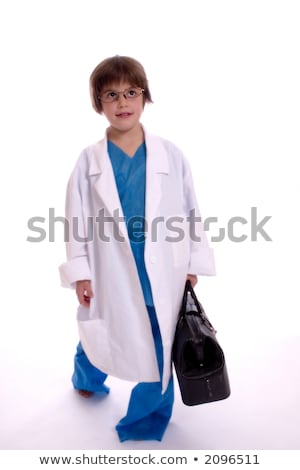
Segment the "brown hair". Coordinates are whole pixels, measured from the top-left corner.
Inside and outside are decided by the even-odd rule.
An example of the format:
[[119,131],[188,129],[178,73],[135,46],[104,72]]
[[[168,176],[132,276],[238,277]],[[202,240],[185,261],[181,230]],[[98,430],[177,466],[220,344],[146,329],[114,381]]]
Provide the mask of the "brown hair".
[[122,80],[134,86],[144,89],[143,98],[144,106],[146,102],[152,102],[152,100],[145,71],[142,65],[135,59],[125,56],[116,55],[116,56],[108,58],[104,60],[96,66],[90,77],[90,93],[93,107],[98,114],[102,114],[103,110],[101,101],[99,97],[101,95],[103,88],[113,83],[120,83]]

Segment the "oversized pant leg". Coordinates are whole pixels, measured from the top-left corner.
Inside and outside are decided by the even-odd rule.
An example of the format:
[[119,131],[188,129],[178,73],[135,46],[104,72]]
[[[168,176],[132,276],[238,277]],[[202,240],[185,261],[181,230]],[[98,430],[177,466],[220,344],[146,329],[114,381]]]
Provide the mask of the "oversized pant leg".
[[[172,414],[172,410],[174,401],[174,388],[173,379],[171,376],[166,392],[162,394],[162,382],[140,383],[133,388],[130,399],[126,416],[117,424],[116,428],[120,441],[131,440],[161,440],[167,427]],[[163,362],[163,349],[159,327],[154,307],[147,307],[151,323],[160,374],[162,378]]]
[[102,393],[109,394],[109,389],[104,383],[107,377],[107,375],[100,370],[93,366],[88,359],[84,351],[80,342],[79,342],[76,353],[74,359],[74,372],[72,378],[72,382],[75,389],[83,390],[98,393]]

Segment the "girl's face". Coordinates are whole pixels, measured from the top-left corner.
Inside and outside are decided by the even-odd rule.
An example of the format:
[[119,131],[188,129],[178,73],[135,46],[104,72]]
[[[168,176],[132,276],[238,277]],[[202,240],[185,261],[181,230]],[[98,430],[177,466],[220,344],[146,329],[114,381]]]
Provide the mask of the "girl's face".
[[125,132],[135,129],[139,124],[140,118],[144,108],[143,97],[143,89],[133,86],[127,82],[121,82],[119,83],[114,83],[107,87],[102,91],[101,98],[103,113],[109,122],[112,128],[120,132]]

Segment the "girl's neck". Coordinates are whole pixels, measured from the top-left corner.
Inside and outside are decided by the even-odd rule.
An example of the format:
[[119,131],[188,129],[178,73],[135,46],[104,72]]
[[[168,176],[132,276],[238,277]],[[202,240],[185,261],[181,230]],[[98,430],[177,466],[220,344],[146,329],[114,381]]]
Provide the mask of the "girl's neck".
[[142,126],[140,124],[134,128],[127,131],[123,131],[123,132],[111,127],[108,129],[107,138],[112,142],[123,150],[129,157],[133,157],[140,146],[144,140],[144,134]]
[[117,128],[109,127],[107,135],[108,139],[119,146],[126,146],[130,144],[133,145],[140,145],[144,140],[144,133],[141,124],[127,131],[119,131]]

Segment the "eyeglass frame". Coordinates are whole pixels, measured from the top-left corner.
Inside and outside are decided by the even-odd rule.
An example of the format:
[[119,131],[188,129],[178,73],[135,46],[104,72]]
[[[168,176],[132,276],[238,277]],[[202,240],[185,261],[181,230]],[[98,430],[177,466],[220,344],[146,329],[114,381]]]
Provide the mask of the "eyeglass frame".
[[[107,92],[113,92],[117,95],[113,99],[109,101],[105,100],[100,96],[98,96],[98,98],[101,102],[106,103],[111,103],[119,101],[120,95],[124,95],[122,96],[127,100],[134,100],[136,99],[144,93],[145,89],[138,87],[129,87],[124,90],[117,92],[119,91],[111,90],[107,90]],[[133,89],[141,91],[136,96],[128,98],[125,93]]]

